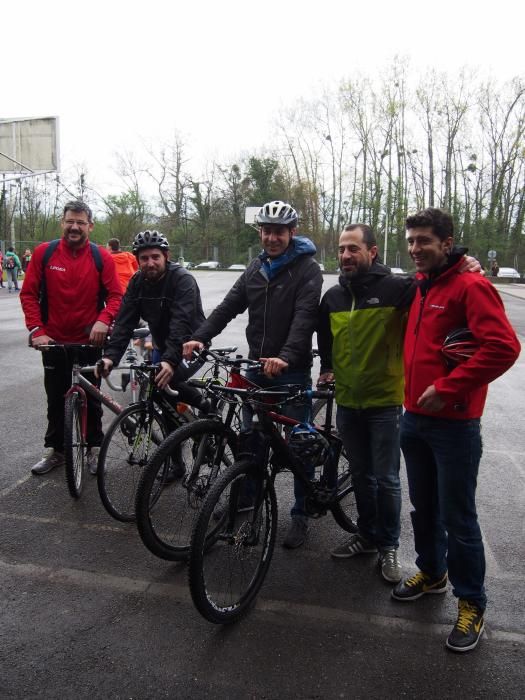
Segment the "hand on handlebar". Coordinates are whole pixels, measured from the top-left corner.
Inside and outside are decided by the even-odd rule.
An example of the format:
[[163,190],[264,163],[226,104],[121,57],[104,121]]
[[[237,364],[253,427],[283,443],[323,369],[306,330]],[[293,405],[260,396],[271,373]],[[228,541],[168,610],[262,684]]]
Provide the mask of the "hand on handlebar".
[[103,378],[107,377],[110,373],[113,367],[113,361],[108,358],[102,358],[95,364],[95,376],[98,378],[103,377]]
[[159,370],[155,377],[155,382],[159,389],[164,389],[168,385],[172,378],[174,373],[174,369],[169,363],[165,361],[161,361]]
[[279,375],[289,367],[288,363],[278,357],[266,358],[259,358],[260,362],[264,364],[263,371],[264,375],[271,378]]
[[205,346],[202,342],[198,341],[192,341],[190,340],[183,344],[182,349],[183,358],[188,361],[195,359],[193,355],[194,351],[201,352]]
[[90,334],[89,339],[90,343],[98,347],[103,347],[108,331],[108,325],[100,321],[98,321],[93,324]]
[[317,384],[318,387],[324,385],[332,383],[335,379],[334,377],[334,373],[330,371],[329,371],[321,374],[320,374],[318,379]]
[[31,344],[34,349],[39,346],[53,344],[54,340],[50,336],[43,334],[45,335],[40,335],[36,337],[34,335],[31,339]]

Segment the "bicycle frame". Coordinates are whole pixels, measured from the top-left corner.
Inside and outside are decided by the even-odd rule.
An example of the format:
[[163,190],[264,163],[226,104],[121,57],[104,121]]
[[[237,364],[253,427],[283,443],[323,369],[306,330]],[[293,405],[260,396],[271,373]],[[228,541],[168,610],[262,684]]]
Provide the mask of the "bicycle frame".
[[[342,448],[342,440],[331,431],[331,422],[333,399],[333,392],[305,390],[298,392],[297,397],[328,399],[328,408],[324,427],[314,426],[317,432],[328,441],[330,448],[328,478],[321,483],[313,481],[306,471],[303,462],[289,445],[287,439],[283,436],[279,426],[290,427],[301,425],[301,421],[282,414],[264,405],[264,401],[271,401],[272,397],[290,397],[290,393],[279,388],[264,390],[243,389],[227,387],[222,387],[222,391],[237,394],[242,400],[251,406],[258,420],[254,422],[254,428],[263,435],[264,455],[248,450],[258,467],[265,468],[271,464],[270,476],[273,480],[281,468],[288,468],[303,485],[305,490],[305,499],[316,506],[316,514],[324,515],[333,503],[343,499],[351,489],[337,493],[337,501],[335,500],[336,488],[334,484],[337,474],[337,466]],[[263,400],[257,400],[257,392]],[[273,453],[270,459],[270,449]],[[323,477],[327,474],[323,471]]]

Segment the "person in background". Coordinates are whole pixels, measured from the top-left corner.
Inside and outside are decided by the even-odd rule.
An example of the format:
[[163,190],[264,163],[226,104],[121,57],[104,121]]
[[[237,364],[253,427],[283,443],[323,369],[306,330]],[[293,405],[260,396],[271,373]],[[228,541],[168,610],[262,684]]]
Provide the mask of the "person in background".
[[4,258],[4,268],[6,269],[8,288],[8,292],[11,293],[11,290],[15,291],[19,291],[18,280],[18,272],[21,267],[21,262],[13,247],[9,247]]
[[491,265],[490,272],[492,277],[497,277],[499,272],[499,266],[496,260],[494,260]]
[[121,250],[119,239],[115,238],[108,239],[107,247],[113,257],[118,277],[120,281],[123,293],[125,293],[129,282],[138,269],[138,265],[136,256],[129,252]]
[[22,270],[25,274],[26,271],[32,256],[30,248],[26,248],[22,257]]
[[[93,365],[101,358],[101,348],[105,341],[108,329],[119,309],[122,294],[112,257],[105,248],[91,243],[88,238],[94,227],[91,208],[79,200],[66,203],[60,225],[63,237],[57,242],[45,242],[35,248],[20,295],[26,325],[30,333],[30,345],[35,347],[52,343],[72,343],[91,344],[96,347],[82,349],[79,360],[87,365]],[[31,470],[34,475],[42,475],[64,464],[63,444],[64,434],[64,397],[71,385],[72,354],[63,348],[55,348],[42,352],[48,423],[44,444],[50,450]],[[103,439],[101,403],[88,396],[87,443],[87,465],[91,472],[96,471],[99,447]],[[47,248],[55,245],[49,258],[45,261]],[[85,374],[92,383],[97,381],[93,374]]]
[[4,257],[2,252],[0,249],[0,288],[4,288],[3,279],[3,263]]
[[[478,274],[460,274],[461,263],[452,256],[454,229],[452,216],[445,210],[428,208],[406,219],[406,234],[409,253],[416,267],[417,287],[415,299],[410,309],[404,347],[405,385],[405,411],[401,424],[401,444],[407,471],[418,572],[400,582],[392,591],[393,599],[404,602],[416,600],[426,594],[444,594],[449,577],[459,606],[457,620],[446,641],[446,646],[453,651],[465,652],[476,647],[483,631],[486,602],[484,547],[476,510],[475,496],[482,449],[480,420],[484,407],[489,383],[508,370],[519,356],[521,345],[506,316],[502,300],[490,281]],[[463,339],[456,344],[456,362],[446,361],[445,349],[450,354],[449,335],[461,333]]]

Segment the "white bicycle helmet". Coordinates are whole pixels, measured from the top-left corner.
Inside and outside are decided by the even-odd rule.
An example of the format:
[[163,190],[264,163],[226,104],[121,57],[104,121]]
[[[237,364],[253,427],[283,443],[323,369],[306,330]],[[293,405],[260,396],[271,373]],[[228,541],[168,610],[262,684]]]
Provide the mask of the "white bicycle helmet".
[[296,210],[290,205],[282,201],[277,200],[264,204],[261,208],[255,218],[256,223],[260,225],[267,224],[271,224],[284,225],[293,228],[297,226],[298,218]]
[[137,234],[133,242],[132,250],[135,255],[142,249],[153,248],[159,248],[163,250],[169,250],[169,243],[166,237],[161,233],[155,230],[147,230]]

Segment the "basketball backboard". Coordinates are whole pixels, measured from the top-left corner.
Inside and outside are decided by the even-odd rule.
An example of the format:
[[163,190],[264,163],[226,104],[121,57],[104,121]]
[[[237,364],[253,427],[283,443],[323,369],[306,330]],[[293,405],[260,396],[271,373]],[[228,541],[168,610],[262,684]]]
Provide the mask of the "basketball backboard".
[[251,225],[255,225],[255,218],[261,207],[257,206],[257,207],[250,206],[245,208],[245,224]]
[[18,173],[22,174],[33,173],[53,172],[59,170],[59,148],[58,117],[53,117],[37,118],[0,119],[0,173]]

